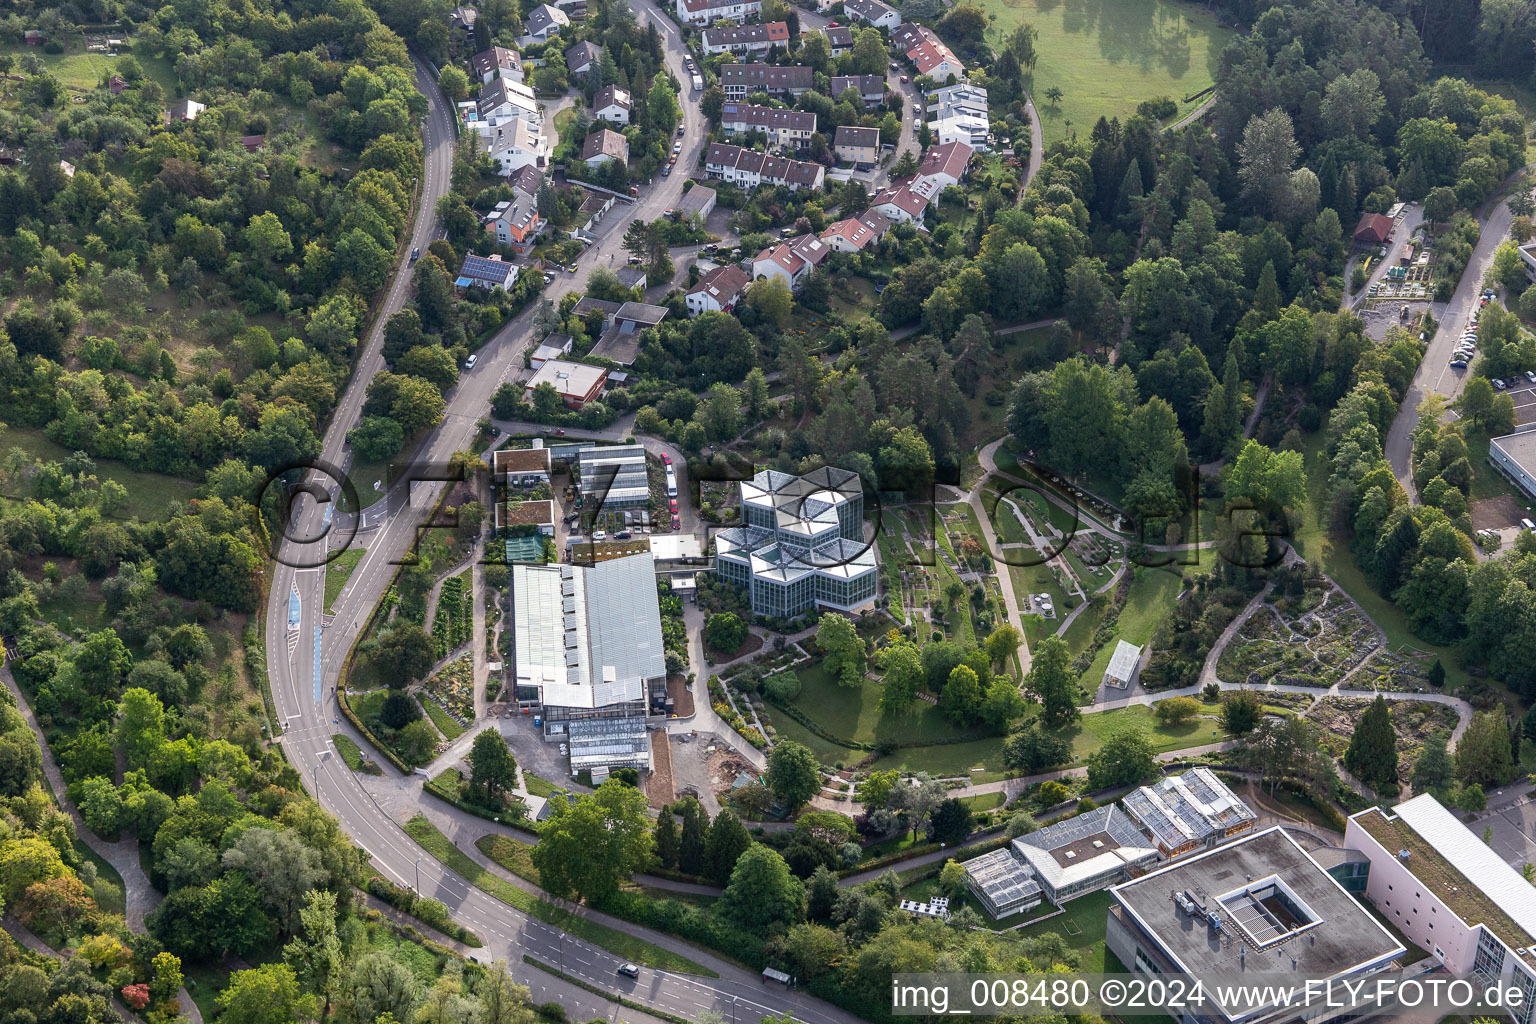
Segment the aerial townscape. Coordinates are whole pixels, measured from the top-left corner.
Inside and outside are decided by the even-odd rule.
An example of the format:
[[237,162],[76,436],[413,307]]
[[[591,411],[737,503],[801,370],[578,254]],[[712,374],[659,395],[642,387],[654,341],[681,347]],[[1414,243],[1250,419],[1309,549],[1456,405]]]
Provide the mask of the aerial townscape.
[[[13,1],[0,20],[0,1024],[883,1024],[955,1014],[901,1002],[902,977],[1475,977],[1525,994],[1523,1003],[1418,1016],[1431,1024],[1532,1024],[1536,974],[1536,164],[1536,16],[1527,0],[537,0]],[[1403,1006],[1219,998],[1168,1014],[1186,1024],[1324,1024]],[[993,1013],[1108,1024],[1116,1010],[1086,1005]]]

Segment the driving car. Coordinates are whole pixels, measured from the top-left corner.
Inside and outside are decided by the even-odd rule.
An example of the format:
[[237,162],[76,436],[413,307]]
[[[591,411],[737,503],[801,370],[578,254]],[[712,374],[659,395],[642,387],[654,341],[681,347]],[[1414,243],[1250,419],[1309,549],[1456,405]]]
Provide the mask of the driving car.
[[413,247],[411,252],[410,261],[413,263],[419,259],[420,252],[418,247]]
[[676,133],[677,137],[681,138],[685,136],[685,125],[679,123]]
[[[666,453],[661,453],[661,459],[665,465],[671,465],[672,461],[671,456]],[[1534,380],[1536,380],[1536,374],[1528,374]]]
[[676,498],[671,498],[669,501],[669,511],[675,515],[678,513],[678,502]]
[[680,519],[677,515],[672,515],[672,530],[676,531],[680,531],[681,528]]
[[633,978],[638,978],[640,971],[639,967],[635,963],[627,962],[620,965],[617,969],[617,973]]
[[475,366],[477,359],[477,354],[470,354],[465,361],[465,370],[471,369]]

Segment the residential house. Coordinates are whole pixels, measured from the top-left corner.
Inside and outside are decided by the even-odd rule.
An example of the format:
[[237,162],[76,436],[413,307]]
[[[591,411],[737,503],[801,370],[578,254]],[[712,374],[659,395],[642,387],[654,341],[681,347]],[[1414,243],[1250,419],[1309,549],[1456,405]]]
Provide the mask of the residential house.
[[488,50],[474,55],[471,59],[471,67],[483,85],[499,77],[505,77],[518,82],[523,82],[523,73],[521,59],[517,51],[505,47],[493,46]]
[[243,148],[249,153],[255,153],[265,146],[265,135],[261,134],[243,135],[240,141]]
[[833,76],[830,81],[830,95],[834,102],[840,101],[845,92],[852,88],[858,93],[866,110],[880,106],[885,101],[886,81],[882,75],[869,74],[865,75]]
[[921,184],[935,196],[949,186],[959,185],[966,175],[969,163],[974,153],[970,146],[962,142],[954,141],[930,147],[924,155],[913,183],[915,188]]
[[127,87],[127,81],[119,75],[114,74],[109,77],[107,84],[111,95],[120,95]]
[[547,4],[541,4],[528,14],[524,22],[526,38],[538,42],[545,42],[558,35],[561,30],[570,26],[570,20],[566,13],[558,8]]
[[506,78],[498,78],[482,86],[479,97],[467,125],[483,135],[490,135],[495,129],[514,119],[522,119],[538,122],[542,122],[542,114],[532,88],[523,83]]
[[585,75],[598,66],[602,56],[602,48],[591,41],[582,41],[565,52],[566,66],[571,77]]
[[499,245],[510,246],[521,254],[526,253],[543,229],[544,224],[537,211],[536,198],[515,192],[514,197],[496,218],[493,227]]
[[946,82],[951,75],[957,78],[964,78],[965,71],[964,66],[947,45],[940,41],[930,42],[926,41],[918,44],[906,53],[919,74],[937,82]]
[[919,44],[924,42],[933,43],[940,42],[938,35],[927,27],[916,22],[907,22],[890,33],[889,42],[892,50],[905,54]]
[[932,137],[939,145],[961,143],[976,151],[985,152],[989,150],[990,125],[986,117],[973,114],[958,114],[932,121],[927,124]]
[[585,323],[592,313],[599,313],[603,316],[601,326],[597,331],[588,330],[589,334],[600,334],[612,328],[614,324],[614,318],[621,307],[621,303],[599,299],[583,295],[572,309],[571,313]]
[[676,208],[677,215],[684,218],[698,217],[701,221],[708,217],[716,205],[716,190],[695,182],[689,187],[681,198]]
[[550,359],[558,359],[571,352],[573,345],[573,340],[570,336],[551,333],[534,350],[530,357],[530,365],[532,369],[537,369]]
[[536,197],[544,181],[544,175],[535,165],[529,164],[518,168],[507,176],[509,185],[516,191],[529,196]]
[[829,26],[821,30],[823,35],[827,39],[832,57],[838,57],[852,50],[854,42],[851,28],[847,26]]
[[620,305],[611,318],[611,324],[591,350],[591,355],[605,358],[626,366],[632,364],[638,355],[641,342],[641,334],[645,329],[657,326],[668,314],[666,307],[631,301],[626,301]]
[[647,274],[643,268],[636,266],[626,266],[617,269],[616,275],[621,286],[633,290],[638,289],[642,294],[648,285]]
[[680,22],[693,26],[707,26],[719,20],[743,21],[761,13],[761,0],[675,0],[675,13]]
[[808,233],[760,252],[753,260],[753,280],[777,278],[784,281],[792,290],[797,291],[814,269],[822,264],[831,252],[830,247],[814,234]]
[[878,128],[844,125],[837,128],[834,138],[834,153],[840,162],[872,167],[878,160],[880,149],[880,132]]
[[546,167],[553,148],[552,140],[541,125],[519,118],[506,121],[492,131],[488,139],[487,153],[499,166],[502,174],[509,175],[528,166],[540,170]]
[[478,18],[478,12],[475,7],[455,7],[449,16],[450,28],[472,35]]
[[554,387],[566,406],[574,410],[580,409],[600,395],[608,375],[607,368],[560,359],[550,359],[542,364],[525,384],[525,399],[532,402],[536,389],[546,383]]
[[721,128],[727,135],[758,131],[764,133],[770,146],[783,146],[797,149],[805,147],[816,130],[816,114],[807,111],[780,109],[756,105],[726,102],[722,107]]
[[921,225],[928,203],[926,199],[911,188],[908,184],[902,183],[882,190],[870,199],[869,208],[877,211],[893,223],[907,222]]
[[613,160],[627,162],[629,153],[627,139],[617,132],[604,128],[597,131],[588,136],[583,145],[581,159],[588,167],[593,168]]
[[207,109],[206,105],[190,99],[183,98],[175,101],[164,112],[163,118],[164,124],[168,126],[175,122],[191,122],[196,120],[200,113]]
[[813,70],[807,66],[778,66],[759,63],[726,63],[720,69],[720,83],[728,101],[743,101],[752,93],[763,92],[780,99],[793,101],[813,87]]
[[632,107],[632,97],[630,93],[613,85],[607,85],[597,93],[592,104],[595,118],[616,124],[626,125],[630,123]]
[[988,116],[989,106],[988,94],[985,88],[966,82],[960,82],[954,85],[942,87],[929,92],[926,98],[928,116],[930,120],[962,113],[976,114],[984,118]]
[[750,282],[746,273],[733,263],[713,268],[704,274],[685,296],[685,304],[690,316],[695,317],[707,312],[731,313],[744,294]]
[[25,46],[36,46],[41,45],[47,41],[47,37],[41,30],[35,29],[28,29],[23,32]]
[[705,174],[712,178],[731,182],[744,189],[751,190],[762,184],[786,186],[793,191],[822,188],[825,180],[825,168],[819,163],[795,160],[773,156],[729,144],[713,143],[706,150]]
[[497,255],[486,257],[468,254],[465,258],[455,283],[458,288],[477,287],[487,290],[498,288],[509,291],[517,279],[518,269],[515,264],[503,260]]
[[767,54],[774,45],[787,50],[789,39],[787,22],[777,21],[768,23],[737,26],[727,26],[705,29],[701,35],[701,43],[705,54],[736,53]]
[[902,17],[895,9],[877,0],[845,0],[844,7],[846,13],[852,18],[856,18],[874,27],[893,31],[902,24]]
[[834,252],[851,253],[863,251],[876,243],[890,227],[890,221],[877,210],[869,210],[858,217],[845,218],[829,226],[821,232],[820,237]]

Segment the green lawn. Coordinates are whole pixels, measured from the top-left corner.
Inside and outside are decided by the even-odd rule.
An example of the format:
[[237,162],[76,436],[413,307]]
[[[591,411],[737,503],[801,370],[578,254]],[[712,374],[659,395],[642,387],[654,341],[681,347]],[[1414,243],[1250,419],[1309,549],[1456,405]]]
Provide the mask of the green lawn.
[[1075,758],[1083,759],[1100,748],[1107,737],[1122,729],[1140,727],[1146,731],[1155,752],[1167,752],[1224,740],[1230,738],[1216,720],[1198,718],[1180,725],[1166,726],[1158,722],[1149,707],[1140,705],[1083,715],[1071,738]]
[[450,741],[456,739],[464,733],[465,729],[439,706],[436,701],[424,695],[418,695],[418,699],[423,709],[440,733]]
[[[162,518],[168,504],[174,501],[184,502],[193,497],[198,485],[191,481],[167,475],[132,470],[120,462],[109,460],[95,460],[95,476],[102,480],[110,479],[122,485],[129,494],[121,512],[125,516],[137,516],[145,521]],[[34,458],[46,461],[59,461],[71,455],[71,450],[53,441],[40,429],[6,426],[0,433],[0,454],[18,447]],[[31,495],[5,495],[5,497],[26,497]]]
[[[1181,587],[1181,576],[1171,568],[1140,568],[1132,568],[1133,576],[1117,622],[1118,636],[1103,645],[1088,668],[1080,678],[1080,685],[1091,694],[1097,690],[1119,638],[1142,647],[1150,640],[1157,626],[1172,608]],[[1089,590],[1101,585],[1104,579],[1089,575]]]
[[523,777],[526,789],[530,795],[548,798],[560,787],[549,781],[524,770]]
[[[795,702],[797,706],[834,736],[866,743],[877,743],[883,740],[926,743],[947,740],[968,735],[967,731],[956,727],[932,705],[920,701],[903,713],[882,712],[879,706],[882,685],[867,678],[858,690],[843,687],[830,677],[819,661],[795,670],[802,683],[802,690]],[[786,716],[779,715],[774,718],[776,727]]]
[[1335,581],[1385,633],[1388,645],[1392,650],[1407,653],[1426,650],[1439,658],[1447,674],[1446,692],[1469,681],[1454,649],[1430,644],[1413,635],[1401,610],[1371,585],[1350,553],[1347,540],[1331,536],[1323,519],[1327,506],[1327,483],[1329,468],[1323,452],[1323,433],[1319,432],[1307,437],[1303,450],[1308,476],[1308,508],[1303,522],[1295,531],[1292,539],[1297,551]]
[[451,869],[490,895],[516,909],[602,948],[619,957],[653,968],[718,978],[717,973],[683,956],[641,939],[574,914],[537,897],[486,869],[465,854],[423,816],[417,815],[404,825],[405,830],[429,853]]
[[[1066,944],[1078,952],[1080,959],[1079,970],[1083,973],[1102,973],[1124,970],[1104,945],[1110,896],[1106,890],[1081,896],[1066,903],[1063,913],[1039,924],[1020,929],[1021,936],[1030,937],[1050,933],[1060,934],[1065,940]],[[1043,906],[1033,913],[1047,908]],[[1026,917],[1033,912],[1024,912]]]
[[327,564],[324,601],[324,608],[328,612],[365,553],[365,549],[354,544]]
[[[1047,144],[1066,136],[1068,121],[1078,136],[1085,139],[1099,117],[1128,117],[1142,100],[1168,95],[1178,104],[1180,115],[1198,106],[1200,100],[1184,101],[1211,86],[1220,52],[1235,36],[1197,5],[1166,0],[1103,0],[1095,4],[1061,4],[1055,0],[979,0],[979,5],[993,20],[987,32],[987,41],[999,49],[1017,24],[1027,21],[1038,30],[1038,61],[1032,77],[1032,88]],[[1053,86],[1064,92],[1059,106],[1051,105],[1045,94]]]
[[[104,79],[119,70],[123,56],[114,57],[102,54],[84,52],[82,42],[75,36],[69,43],[70,52],[56,55],[45,53],[41,47],[21,45],[0,48],[0,53],[10,54],[19,61],[25,55],[35,56],[47,71],[60,81],[67,89],[90,90],[97,88]],[[146,76],[160,86],[168,104],[176,95],[176,78],[171,64],[163,58],[152,58],[135,55]]]

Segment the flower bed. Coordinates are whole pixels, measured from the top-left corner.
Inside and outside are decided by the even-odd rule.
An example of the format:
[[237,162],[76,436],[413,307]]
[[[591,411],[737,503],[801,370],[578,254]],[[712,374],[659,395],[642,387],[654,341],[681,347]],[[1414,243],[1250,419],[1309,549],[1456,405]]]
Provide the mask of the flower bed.
[[472,598],[468,569],[444,581],[440,593],[431,633],[437,648],[438,657],[444,657],[468,641],[472,627]]
[[425,689],[437,702],[444,709],[461,724],[473,721],[475,714],[473,667],[473,655],[467,654],[441,668],[425,685]]

